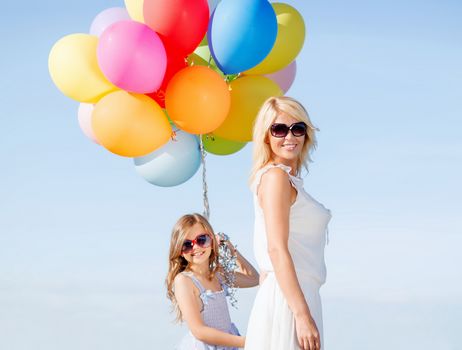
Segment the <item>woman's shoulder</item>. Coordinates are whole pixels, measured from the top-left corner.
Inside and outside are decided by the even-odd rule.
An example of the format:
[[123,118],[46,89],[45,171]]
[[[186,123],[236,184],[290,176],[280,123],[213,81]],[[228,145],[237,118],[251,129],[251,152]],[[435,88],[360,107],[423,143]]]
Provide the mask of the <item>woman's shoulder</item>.
[[261,168],[257,173],[254,180],[253,189],[256,194],[261,182],[280,183],[291,183],[286,180],[290,180],[290,176],[291,167],[281,164],[277,164],[269,163]]
[[290,174],[291,168],[282,164],[278,164],[267,167],[260,177],[260,185],[263,185],[267,183],[276,184],[286,185],[290,186]]

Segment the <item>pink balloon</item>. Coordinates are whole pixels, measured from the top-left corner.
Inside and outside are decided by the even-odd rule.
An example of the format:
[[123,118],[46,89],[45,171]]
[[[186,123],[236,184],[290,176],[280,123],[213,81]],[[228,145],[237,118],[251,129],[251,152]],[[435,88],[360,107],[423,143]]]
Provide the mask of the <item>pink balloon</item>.
[[288,91],[294,81],[296,74],[296,61],[293,61],[293,62],[284,68],[276,72],[269,74],[264,75],[275,82],[276,82],[283,91],[285,93]]
[[127,10],[125,8],[117,7],[112,7],[114,8],[109,8],[101,12],[96,16],[91,25],[90,30],[90,35],[100,36],[104,31],[107,28],[112,24],[118,21],[127,20],[131,20]]
[[162,42],[157,33],[144,24],[133,21],[119,21],[109,26],[102,34],[99,40],[97,51],[97,56],[99,65],[106,78],[116,86],[129,92],[143,93],[149,93],[157,90],[161,85],[165,74],[167,62],[165,49]]
[[81,103],[80,103],[78,111],[78,120],[80,127],[85,135],[94,142],[98,144],[100,144],[98,140],[96,138],[91,125],[92,111],[93,113],[94,106],[93,104]]

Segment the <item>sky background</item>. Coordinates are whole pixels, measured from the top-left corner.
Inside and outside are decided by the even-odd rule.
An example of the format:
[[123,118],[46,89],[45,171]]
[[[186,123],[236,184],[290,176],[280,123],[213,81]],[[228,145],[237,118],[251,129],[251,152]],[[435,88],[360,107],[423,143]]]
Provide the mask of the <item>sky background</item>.
[[[462,348],[459,332],[462,319],[462,217],[461,213],[462,143],[462,4],[458,1],[347,1],[285,1],[300,10],[307,27],[307,39],[298,60],[297,79],[288,94],[305,103],[315,124],[321,129],[309,174],[305,178],[305,189],[332,211],[330,242],[326,249],[328,280],[322,291],[324,310],[325,348],[330,350],[371,349],[429,349],[450,350]],[[0,25],[2,34],[0,114],[1,130],[0,215],[0,349],[5,350],[121,350],[172,349],[186,329],[173,323],[164,289],[170,231],[177,218],[186,212],[202,212],[202,183],[200,171],[187,183],[170,189],[152,186],[137,175],[132,160],[113,155],[84,136],[77,123],[78,103],[60,94],[48,74],[48,54],[55,41],[68,34],[88,31],[93,18],[106,7],[123,6],[123,1],[46,1],[36,2],[9,2],[3,5]],[[211,219],[214,229],[228,233],[241,250],[252,261],[253,206],[247,180],[251,164],[251,144],[237,154],[224,157],[208,155],[207,166]],[[239,306],[231,315],[243,334],[256,289],[239,291]]]

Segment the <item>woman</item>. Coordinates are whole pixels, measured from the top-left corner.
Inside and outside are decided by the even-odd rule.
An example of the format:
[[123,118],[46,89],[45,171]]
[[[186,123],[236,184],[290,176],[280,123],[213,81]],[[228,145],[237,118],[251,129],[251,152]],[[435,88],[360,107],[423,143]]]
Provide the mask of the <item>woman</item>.
[[327,225],[331,217],[330,211],[310,196],[303,188],[303,180],[299,177],[303,166],[307,167],[310,151],[316,146],[315,130],[304,107],[294,99],[287,97],[272,97],[265,102],[259,112],[254,127],[254,140],[253,168],[251,176],[252,190],[254,194],[255,219],[254,247],[256,260],[263,275],[266,275],[257,294],[248,324],[245,350],[320,350],[322,343],[322,313],[319,289],[325,281],[326,273],[324,258],[324,248],[326,241]]

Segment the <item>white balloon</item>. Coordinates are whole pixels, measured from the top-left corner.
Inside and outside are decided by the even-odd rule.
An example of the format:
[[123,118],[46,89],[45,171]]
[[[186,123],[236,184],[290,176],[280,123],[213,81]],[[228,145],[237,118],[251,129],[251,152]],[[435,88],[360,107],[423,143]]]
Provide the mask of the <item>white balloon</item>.
[[180,185],[190,179],[197,171],[201,163],[201,158],[199,140],[196,135],[189,134],[180,130],[176,132],[176,137],[160,148],[145,156],[134,158],[135,169],[144,179],[152,184],[163,187],[168,187]]
[[92,113],[94,108],[94,104],[80,103],[78,111],[78,121],[81,129],[86,136],[94,142],[98,144],[100,144],[96,138],[92,128]]
[[97,15],[93,21],[90,28],[90,34],[94,35],[99,37],[104,31],[107,28],[114,23],[118,21],[127,20],[131,19],[126,9],[118,7],[109,8],[104,10]]

